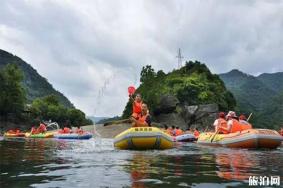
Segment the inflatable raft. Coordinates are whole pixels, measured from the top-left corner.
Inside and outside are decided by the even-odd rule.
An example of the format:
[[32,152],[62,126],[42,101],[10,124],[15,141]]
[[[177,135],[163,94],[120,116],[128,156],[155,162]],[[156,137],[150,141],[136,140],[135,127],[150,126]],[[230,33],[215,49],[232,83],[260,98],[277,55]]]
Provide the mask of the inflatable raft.
[[8,132],[4,134],[4,137],[25,137],[25,133],[8,133]]
[[155,127],[135,127],[127,130],[121,133],[115,137],[114,141],[114,145],[116,148],[123,149],[143,150],[152,149],[169,149],[173,147],[173,140],[171,136],[165,133],[159,129]]
[[211,143],[212,136],[213,138],[214,133],[204,133],[200,134],[200,135],[197,142],[199,144],[210,145],[227,147],[234,148],[272,148],[270,149],[276,148],[281,145],[282,140],[283,142],[283,137],[277,132],[273,130],[265,129],[250,129],[239,132],[228,134],[216,134],[212,142]]
[[173,138],[175,142],[192,142],[197,140],[193,134],[188,134],[190,133],[186,134],[185,134],[177,136]]
[[71,133],[69,134],[54,134],[54,138],[61,139],[88,139],[92,138],[92,134],[90,133],[85,133],[81,134],[75,133]]
[[25,137],[30,138],[53,138],[54,133],[50,132],[52,133],[43,133],[35,134],[27,133],[26,132]]

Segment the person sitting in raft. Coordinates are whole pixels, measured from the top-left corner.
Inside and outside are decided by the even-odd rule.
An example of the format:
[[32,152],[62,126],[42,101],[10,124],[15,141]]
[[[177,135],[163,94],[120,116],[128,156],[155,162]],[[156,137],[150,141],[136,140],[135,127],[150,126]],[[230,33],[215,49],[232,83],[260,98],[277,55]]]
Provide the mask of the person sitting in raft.
[[142,109],[141,114],[138,115],[137,118],[134,118],[133,115],[130,119],[132,122],[132,126],[135,127],[146,127],[151,126],[151,119],[149,114],[148,113],[148,108],[146,104],[144,102],[142,105]]
[[227,115],[228,123],[227,121],[228,133],[234,133],[242,130],[240,122],[239,122],[235,112],[233,111],[229,111],[229,113]]
[[72,130],[68,127],[64,127],[64,128],[59,130],[58,132],[61,134],[68,134],[72,133]]
[[249,124],[247,121],[247,117],[246,119],[245,115],[241,114],[239,117],[239,122],[242,124]]
[[172,136],[176,136],[176,130],[175,126],[171,126],[171,130],[170,135]]
[[84,133],[83,129],[79,126],[78,126],[75,132],[79,134],[83,134]]
[[68,127],[64,127],[63,130],[65,134],[68,134],[72,132],[72,130]]
[[40,123],[39,127],[37,129],[37,133],[44,133],[48,130],[47,129],[44,123]]
[[170,130],[167,125],[164,125],[164,132],[170,135]]
[[168,127],[166,133],[170,135],[171,135],[172,129],[172,127]]
[[245,118],[245,114],[244,116],[243,114],[239,116],[239,122],[241,125],[241,130],[243,130],[252,129],[252,125],[248,122],[246,116]]
[[31,129],[31,134],[38,134],[37,130],[33,125]]
[[176,127],[175,135],[178,136],[183,134],[183,131],[178,127]]
[[194,133],[195,138],[198,138],[200,134],[200,131],[199,133],[198,128],[195,128]]
[[280,131],[278,131],[281,136],[283,136],[283,128],[281,128]]
[[213,125],[215,128],[215,132],[219,131],[218,132],[218,133],[223,134],[228,134],[229,132],[228,125],[227,127],[227,122],[225,118],[225,114],[224,112],[220,112],[218,115],[218,119],[215,120],[213,124]]
[[14,129],[15,130],[12,129],[6,132],[12,134],[17,134],[21,132],[18,128]]

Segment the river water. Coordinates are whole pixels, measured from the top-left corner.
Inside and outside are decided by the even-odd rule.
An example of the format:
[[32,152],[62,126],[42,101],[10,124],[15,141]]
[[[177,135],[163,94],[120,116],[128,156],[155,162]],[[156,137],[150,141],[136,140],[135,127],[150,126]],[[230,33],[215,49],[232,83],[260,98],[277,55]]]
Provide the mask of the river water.
[[280,176],[282,186],[283,172],[283,147],[273,150],[253,150],[221,148],[201,146],[194,143],[176,144],[175,149],[160,151],[156,150],[146,151],[134,151],[118,150],[113,147],[113,140],[109,139],[94,139],[83,141],[70,141],[46,139],[30,140],[18,139],[16,140],[0,141],[0,188],[13,187],[111,187],[211,187],[248,187],[248,180],[250,176],[265,176],[269,177],[274,176]]

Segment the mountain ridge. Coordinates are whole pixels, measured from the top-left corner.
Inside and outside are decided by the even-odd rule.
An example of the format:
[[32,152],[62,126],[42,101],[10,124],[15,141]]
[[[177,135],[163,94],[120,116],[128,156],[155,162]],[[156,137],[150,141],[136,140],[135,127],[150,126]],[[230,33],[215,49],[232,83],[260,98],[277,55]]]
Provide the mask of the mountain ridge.
[[69,100],[66,96],[54,88],[48,81],[48,80],[39,74],[36,69],[34,69],[31,65],[24,61],[19,57],[8,52],[0,49],[0,68],[2,68],[6,65],[12,63],[17,65],[23,72],[24,76],[23,85],[27,93],[27,99],[28,103],[30,103],[36,98],[41,98],[52,94],[58,97],[60,103],[66,107],[71,108],[75,106],[69,101]]
[[252,112],[254,113],[253,117],[253,121],[256,126],[261,127],[272,128],[274,127],[279,128],[283,122],[282,113],[283,115],[283,84],[283,72],[269,73],[264,73],[257,76],[250,75],[243,72],[235,69],[226,73],[218,74],[225,84],[225,85],[233,94],[237,101],[236,111],[248,114]]

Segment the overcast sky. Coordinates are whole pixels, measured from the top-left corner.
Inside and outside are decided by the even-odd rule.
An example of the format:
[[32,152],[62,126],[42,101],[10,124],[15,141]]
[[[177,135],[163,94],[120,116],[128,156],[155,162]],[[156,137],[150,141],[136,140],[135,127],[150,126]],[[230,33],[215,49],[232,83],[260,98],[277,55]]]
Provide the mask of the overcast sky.
[[58,90],[65,94],[77,108],[81,109],[89,115],[104,116],[121,115],[127,100],[127,86],[132,85],[138,86],[139,73],[143,65],[150,64],[157,70],[162,69],[167,72],[177,67],[177,49],[181,48],[185,60],[198,60],[206,64],[215,73],[222,73],[236,68],[250,74],[257,75],[263,72],[274,72],[283,71],[283,1],[277,0],[258,1],[242,0],[189,1],[185,0],[171,1],[162,0],[158,1],[108,0],[95,1],[91,0],[1,0],[0,11],[0,48],[15,54],[30,64]]

